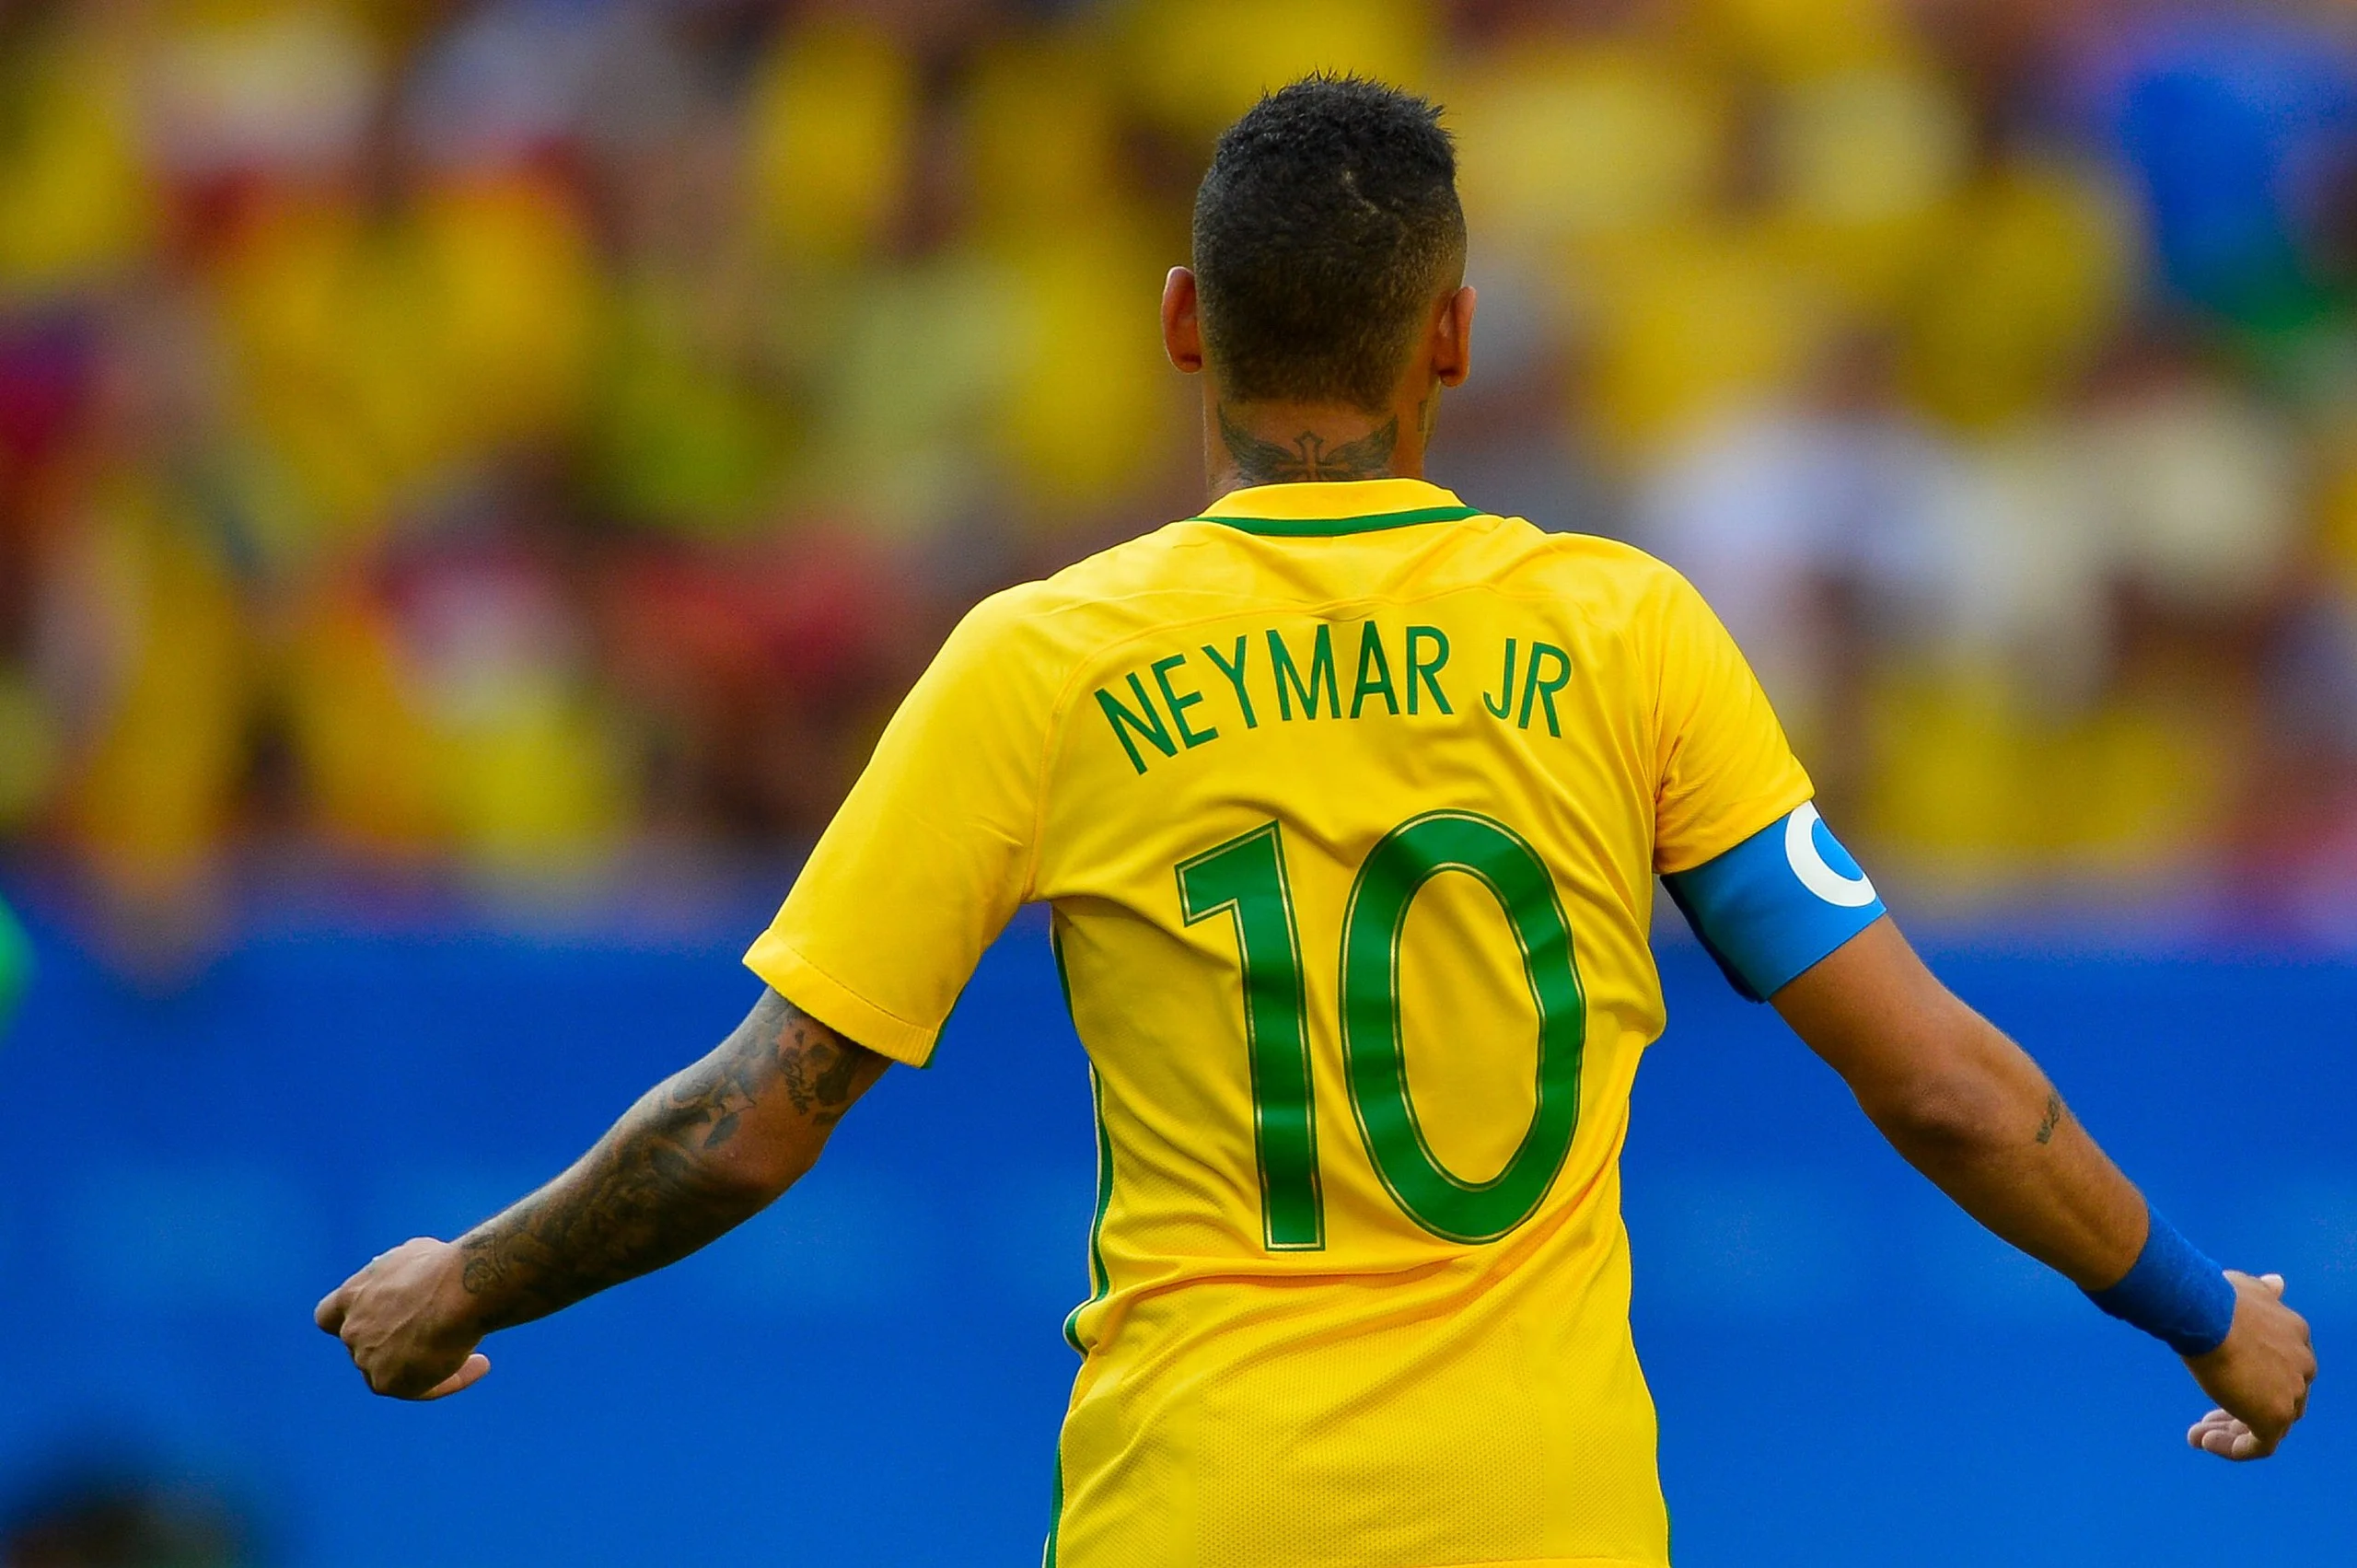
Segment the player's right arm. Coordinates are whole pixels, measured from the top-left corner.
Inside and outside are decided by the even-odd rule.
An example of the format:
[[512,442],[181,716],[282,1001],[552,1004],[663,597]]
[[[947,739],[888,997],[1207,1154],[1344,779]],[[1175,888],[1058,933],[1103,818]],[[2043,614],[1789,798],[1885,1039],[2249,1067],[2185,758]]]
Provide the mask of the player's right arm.
[[812,1165],[839,1119],[894,1061],[922,1067],[978,960],[1025,896],[1049,712],[1063,672],[1023,640],[1032,603],[1019,592],[993,597],[960,623],[891,721],[862,776],[807,860],[781,912],[746,959],[770,991],[726,1042],[648,1092],[568,1171],[453,1243],[419,1237],[381,1256],[319,1304],[318,1326],[343,1340],[375,1391],[404,1398],[435,1399],[470,1386],[489,1365],[473,1347],[487,1333],[530,1320],[682,1258],[761,1211]]
[[[1928,970],[1887,918],[1880,919],[1775,993],[1771,1001],[1797,1034],[1846,1080],[1867,1116],[1904,1157],[1991,1231],[2057,1270],[2102,1302],[2141,1266],[2155,1224],[2144,1199],[2079,1124],[2049,1081],[2024,1051],[1945,988]],[[2282,1301],[2282,1280],[2224,1271],[2234,1291],[2223,1342],[2184,1358],[2196,1379],[2219,1407],[2188,1433],[2193,1446],[2233,1460],[2264,1458],[2303,1414],[2316,1365],[2305,1321]]]
[[486,1334],[549,1315],[601,1290],[675,1262],[761,1211],[811,1167],[841,1117],[886,1069],[888,1061],[851,1041],[772,990],[720,1046],[648,1091],[572,1167],[454,1242],[417,1237],[379,1256],[318,1305],[317,1325],[342,1340],[374,1391],[399,1398],[433,1399],[464,1388],[489,1368],[475,1348]]

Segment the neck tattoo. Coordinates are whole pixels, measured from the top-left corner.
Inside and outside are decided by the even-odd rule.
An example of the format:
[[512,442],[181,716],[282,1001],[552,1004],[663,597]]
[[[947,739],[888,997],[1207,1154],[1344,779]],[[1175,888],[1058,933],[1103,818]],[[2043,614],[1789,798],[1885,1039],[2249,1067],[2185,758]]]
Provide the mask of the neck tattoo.
[[1396,414],[1368,435],[1330,447],[1325,436],[1306,430],[1289,445],[1261,439],[1236,421],[1223,403],[1218,408],[1220,435],[1241,476],[1251,484],[1361,480],[1388,476],[1399,431]]

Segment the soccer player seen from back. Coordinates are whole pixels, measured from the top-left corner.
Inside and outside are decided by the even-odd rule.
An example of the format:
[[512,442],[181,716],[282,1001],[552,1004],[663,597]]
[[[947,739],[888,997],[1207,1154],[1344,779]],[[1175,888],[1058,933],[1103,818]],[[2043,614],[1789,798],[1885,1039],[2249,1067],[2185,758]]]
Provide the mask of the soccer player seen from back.
[[748,962],[769,990],[725,1044],[649,1093],[568,1172],[454,1242],[414,1239],[377,1259],[319,1307],[377,1393],[435,1399],[482,1376],[480,1340],[684,1256],[763,1208],[812,1166],[834,1124],[893,1062],[921,1066],[976,962],[1021,904],[1042,900],[1095,1091],[1100,1162],[1086,1299],[1065,1325],[1082,1361],[1058,1447],[1046,1559],[1065,1568],[1666,1564],[1653,1407],[1632,1348],[1618,1169],[1638,1062],[1665,1022],[1649,936],[1657,877],[1737,988],[1773,1005],[1903,1156],[1983,1224],[2176,1350],[2217,1406],[2188,1436],[2232,1460],[2268,1455],[2302,1413],[2316,1362],[2280,1281],[2221,1270],[2148,1209],[2027,1056],[1931,976],[1814,807],[1812,786],[1738,649],[1689,584],[1635,549],[1488,513],[1422,478],[1443,390],[1467,377],[1476,316],[1450,142],[1429,103],[1377,84],[1320,76],[1270,95],[1223,136],[1195,206],[1192,268],[1171,273],[1161,307],[1169,357],[1202,383],[1207,507],[972,610],[915,686]]

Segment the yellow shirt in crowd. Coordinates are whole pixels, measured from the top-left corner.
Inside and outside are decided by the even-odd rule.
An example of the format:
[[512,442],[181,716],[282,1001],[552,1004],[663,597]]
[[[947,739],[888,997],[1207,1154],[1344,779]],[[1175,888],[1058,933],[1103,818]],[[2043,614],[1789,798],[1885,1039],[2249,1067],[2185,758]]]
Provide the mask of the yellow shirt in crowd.
[[1065,1568],[1434,1568],[1438,1565],[1666,1562],[1653,1407],[1632,1350],[1618,1171],[1636,1063],[1665,1020],[1648,936],[1655,876],[1706,862],[1806,802],[1812,788],[1733,641],[1683,578],[1631,548],[1481,513],[1421,480],[1262,486],[978,606],[910,695],[749,963],[775,990],[853,1040],[919,1065],[979,958],[1020,903],[1046,900],[1075,1025],[1094,1068],[1101,1161],[1090,1297],[1066,1326],[1084,1359],[1062,1435],[1050,1561]]

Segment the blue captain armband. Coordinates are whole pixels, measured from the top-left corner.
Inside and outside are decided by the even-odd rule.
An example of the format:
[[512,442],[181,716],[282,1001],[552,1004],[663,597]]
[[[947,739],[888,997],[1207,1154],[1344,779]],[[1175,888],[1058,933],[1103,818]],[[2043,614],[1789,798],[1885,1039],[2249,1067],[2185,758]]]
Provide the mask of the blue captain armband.
[[1814,803],[1807,804],[1701,865],[1664,877],[1664,883],[1701,942],[1739,993],[1752,1001],[1765,1000],[1887,913],[1870,880],[1824,824]]

